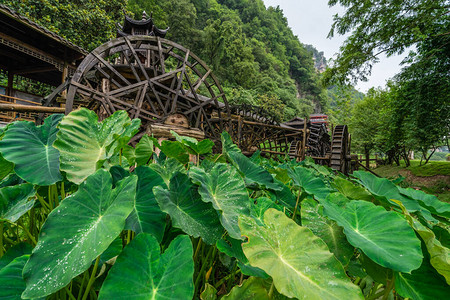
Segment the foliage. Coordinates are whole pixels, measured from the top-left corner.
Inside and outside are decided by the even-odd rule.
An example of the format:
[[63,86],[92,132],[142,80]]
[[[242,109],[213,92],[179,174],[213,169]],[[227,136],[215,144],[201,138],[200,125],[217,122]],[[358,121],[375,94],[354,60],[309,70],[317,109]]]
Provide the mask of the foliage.
[[[79,156],[77,152],[65,152],[66,162],[76,161],[78,170],[87,177],[69,177],[70,168],[61,169],[62,163],[56,162],[63,176],[50,186],[29,184],[27,176],[18,177],[13,170],[0,183],[0,284],[9,288],[0,290],[0,295],[16,299],[26,299],[46,297],[79,299],[96,298],[105,299],[142,296],[155,299],[189,299],[201,297],[211,299],[250,299],[250,295],[260,295],[262,299],[284,299],[291,297],[375,299],[382,296],[389,298],[395,288],[395,298],[444,298],[448,290],[449,265],[448,258],[448,205],[425,193],[399,187],[387,179],[380,179],[369,173],[357,172],[354,177],[346,179],[326,168],[307,161],[302,162],[288,161],[278,162],[260,157],[251,159],[243,155],[226,133],[222,134],[222,159],[199,148],[201,143],[210,147],[210,143],[175,135],[176,157],[190,153],[195,149],[199,153],[196,165],[153,153],[150,160],[130,163],[123,153],[126,143],[134,133],[125,130],[120,137],[113,128],[108,134],[100,130],[91,130],[87,136],[84,126],[66,126],[70,121],[80,117],[80,110],[58,119],[56,144],[68,131],[81,142],[109,140],[115,154],[97,161],[96,171],[90,168],[91,156]],[[101,122],[94,118],[91,125],[100,128],[112,123],[123,126],[120,112]],[[17,121],[8,127],[4,136],[15,137]],[[39,129],[31,123],[28,140]],[[285,173],[282,182],[270,175]],[[0,142],[0,153],[9,144]],[[147,148],[154,148],[144,139]],[[155,147],[164,147],[154,142]]]
[[7,5],[21,14],[74,43],[88,50],[92,50],[106,41],[116,36],[116,29],[115,24],[123,19],[123,14],[122,10],[127,2],[123,0],[103,1],[84,0],[82,1],[58,0],[41,1],[25,0],[20,1],[8,0],[1,0],[0,3]]

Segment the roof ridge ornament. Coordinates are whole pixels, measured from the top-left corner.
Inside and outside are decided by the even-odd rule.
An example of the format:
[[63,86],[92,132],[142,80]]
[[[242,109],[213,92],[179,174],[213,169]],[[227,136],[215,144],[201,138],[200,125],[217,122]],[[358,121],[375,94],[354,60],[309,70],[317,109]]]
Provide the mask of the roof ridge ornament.
[[117,24],[119,25],[117,31],[117,37],[131,36],[135,35],[154,36],[160,37],[164,38],[169,28],[163,30],[158,28],[154,23],[152,17],[152,12],[149,17],[145,11],[142,12],[142,20],[136,20],[129,16],[125,12],[125,16],[124,20],[123,25]]

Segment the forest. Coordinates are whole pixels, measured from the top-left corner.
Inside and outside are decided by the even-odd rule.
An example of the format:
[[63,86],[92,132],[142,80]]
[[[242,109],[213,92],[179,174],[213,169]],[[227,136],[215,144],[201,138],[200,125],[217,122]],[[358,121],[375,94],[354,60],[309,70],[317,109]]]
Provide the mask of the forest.
[[[415,151],[425,164],[438,147],[450,145],[448,140],[450,112],[447,97],[449,93],[449,30],[445,1],[420,1],[409,8],[417,12],[417,16],[405,16],[400,14],[409,4],[394,4],[383,19],[377,19],[382,1],[377,1],[366,7],[359,8],[354,1],[330,1],[330,5],[340,4],[348,8],[347,14],[335,20],[329,35],[354,32],[342,47],[337,59],[328,63],[334,66],[322,74],[314,66],[321,62],[327,64],[327,60],[314,46],[301,44],[301,38],[294,35],[281,8],[265,7],[263,0],[179,0],[158,1],[154,0],[117,0],[105,2],[91,1],[20,1],[0,0],[5,4],[60,35],[90,51],[116,35],[116,24],[122,22],[124,12],[140,20],[143,11],[150,12],[159,28],[170,27],[167,38],[187,47],[199,56],[213,69],[225,91],[229,102],[239,104],[245,103],[264,107],[276,120],[285,121],[297,116],[306,117],[313,113],[327,113],[332,124],[348,124],[353,137],[352,144],[354,150],[367,156],[376,153],[384,155],[389,163],[398,163],[403,158],[408,165],[408,152]],[[379,53],[396,54],[404,52],[414,47],[407,59],[403,70],[384,87],[375,87],[365,95],[352,88],[355,82],[366,78]],[[33,85],[21,84],[24,80],[17,80],[16,84],[26,88]],[[390,24],[390,17],[397,21]],[[364,15],[368,20],[361,21]]]

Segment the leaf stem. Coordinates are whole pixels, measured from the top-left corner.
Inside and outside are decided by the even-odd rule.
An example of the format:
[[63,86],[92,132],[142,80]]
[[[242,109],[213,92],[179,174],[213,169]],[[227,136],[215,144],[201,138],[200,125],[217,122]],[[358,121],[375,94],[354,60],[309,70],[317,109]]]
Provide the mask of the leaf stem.
[[3,246],[3,225],[4,227],[3,221],[0,221],[0,257],[2,257],[4,252],[3,249],[4,249]]
[[296,203],[292,217],[292,220],[296,219],[295,218],[296,212],[298,207],[299,201],[301,194],[302,192],[300,187],[296,201]]
[[86,270],[83,275],[83,276],[80,287],[79,288],[79,294],[78,292],[77,300],[80,300],[82,295],[82,291],[83,289],[84,283],[88,274],[88,273]]
[[268,294],[269,299],[272,299],[273,295],[274,287],[274,283],[273,280]]
[[18,224],[30,239],[35,247],[36,243],[37,244],[36,240],[29,231],[20,219],[19,219],[17,224]]
[[195,263],[195,261],[197,256],[199,252],[200,248],[202,244],[202,241],[200,237],[196,248],[196,249],[193,259]]
[[99,255],[96,260],[92,271],[91,274],[88,284],[87,284],[85,292],[83,296],[82,300],[86,300],[86,299],[89,294],[89,292],[95,280],[95,276],[97,269],[99,263],[100,255]]
[[390,291],[393,289],[395,280],[395,276],[393,276],[393,277],[389,282],[384,292],[385,292],[383,297],[382,300],[387,300],[389,295]]
[[235,274],[234,272],[221,279],[221,280],[216,283],[214,287],[217,289],[226,281],[232,276],[234,276],[242,271],[239,269],[238,269]]
[[64,181],[62,181],[61,184],[61,201],[65,199],[66,196],[65,189]]
[[67,294],[71,300],[76,300],[76,299],[68,288],[69,287],[65,286],[65,290]]

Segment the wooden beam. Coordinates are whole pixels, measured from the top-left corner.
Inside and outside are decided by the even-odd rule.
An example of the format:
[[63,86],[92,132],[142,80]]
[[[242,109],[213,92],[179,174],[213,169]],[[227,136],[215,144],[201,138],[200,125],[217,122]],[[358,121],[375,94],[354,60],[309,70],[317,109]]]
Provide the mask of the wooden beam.
[[63,113],[65,112],[65,108],[57,107],[50,107],[36,106],[30,105],[10,104],[0,104],[0,111],[27,112],[32,112],[53,113]]
[[58,71],[56,67],[52,66],[43,67],[41,66],[42,67],[38,67],[23,69],[16,69],[14,70],[15,74],[21,75],[28,74],[37,73],[41,73],[53,71]]

